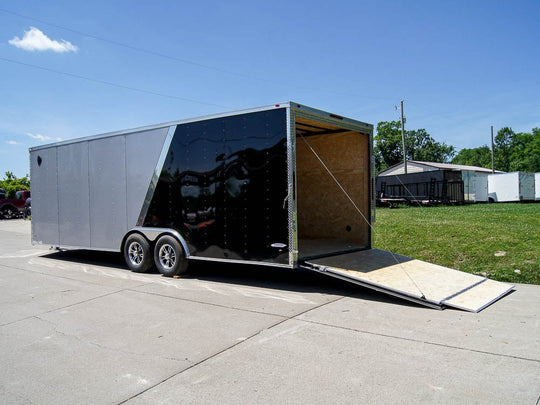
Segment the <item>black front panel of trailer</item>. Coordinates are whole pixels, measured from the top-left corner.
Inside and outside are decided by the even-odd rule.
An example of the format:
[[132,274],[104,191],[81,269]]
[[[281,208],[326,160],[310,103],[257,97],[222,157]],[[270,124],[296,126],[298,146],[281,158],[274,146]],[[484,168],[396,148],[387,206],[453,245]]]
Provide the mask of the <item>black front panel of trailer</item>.
[[288,209],[285,201],[287,194],[287,133],[285,109],[276,109],[183,124],[177,127],[145,220],[145,226],[174,228],[182,234],[188,243],[191,255],[196,256],[221,259],[265,261],[288,264],[288,251],[270,246],[275,243],[288,245]]

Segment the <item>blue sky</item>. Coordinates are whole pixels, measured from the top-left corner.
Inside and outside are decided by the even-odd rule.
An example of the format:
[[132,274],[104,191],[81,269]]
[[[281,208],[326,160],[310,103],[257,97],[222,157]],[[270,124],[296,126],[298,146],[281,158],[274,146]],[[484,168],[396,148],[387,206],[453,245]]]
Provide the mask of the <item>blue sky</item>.
[[424,128],[437,140],[461,149],[489,144],[490,124],[497,130],[508,125],[519,133],[540,126],[540,1],[331,1],[158,1],[77,1],[5,0],[0,7],[0,179],[8,169],[20,178],[28,173],[28,148],[44,143],[290,100],[370,123],[400,118],[394,107],[404,98],[408,129]]

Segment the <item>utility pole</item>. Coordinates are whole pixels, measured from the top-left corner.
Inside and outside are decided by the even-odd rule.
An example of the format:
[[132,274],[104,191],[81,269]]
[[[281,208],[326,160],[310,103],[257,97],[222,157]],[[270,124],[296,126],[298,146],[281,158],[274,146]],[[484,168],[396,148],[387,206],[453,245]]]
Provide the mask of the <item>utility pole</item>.
[[491,126],[491,148],[492,166],[492,173],[495,173],[494,158],[494,145],[493,130],[493,126]]
[[407,174],[407,162],[406,153],[405,138],[404,129],[405,119],[403,109],[404,100],[401,100],[401,123],[402,143],[403,154],[404,168],[404,174]]

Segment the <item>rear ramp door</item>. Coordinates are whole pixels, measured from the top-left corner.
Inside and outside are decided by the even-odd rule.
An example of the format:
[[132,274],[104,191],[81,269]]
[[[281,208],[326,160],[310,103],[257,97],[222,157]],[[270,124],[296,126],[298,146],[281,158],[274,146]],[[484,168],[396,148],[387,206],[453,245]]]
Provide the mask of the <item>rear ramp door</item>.
[[301,267],[312,269],[328,275],[342,279],[379,291],[416,302],[433,308],[453,307],[472,312],[478,312],[511,291],[514,286],[491,280],[486,278],[418,260],[377,249],[371,249],[356,252],[305,261]]

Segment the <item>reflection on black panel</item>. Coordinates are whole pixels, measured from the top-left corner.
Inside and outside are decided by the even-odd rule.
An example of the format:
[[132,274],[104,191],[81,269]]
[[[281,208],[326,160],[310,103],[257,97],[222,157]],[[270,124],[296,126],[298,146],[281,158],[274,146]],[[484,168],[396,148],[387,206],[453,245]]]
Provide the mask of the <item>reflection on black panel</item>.
[[274,242],[288,245],[288,213],[285,201],[287,194],[287,157],[285,108],[178,125],[147,214],[144,225],[177,229],[185,238],[193,255],[203,257],[270,261],[280,263],[288,263],[288,252],[271,247]]

